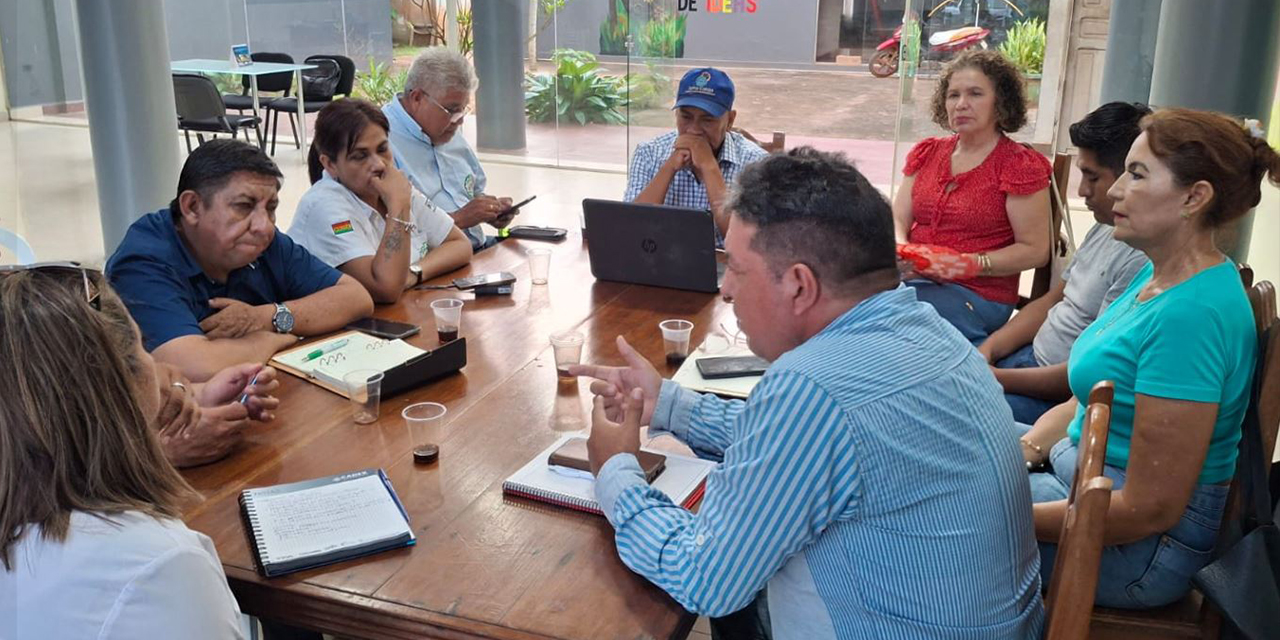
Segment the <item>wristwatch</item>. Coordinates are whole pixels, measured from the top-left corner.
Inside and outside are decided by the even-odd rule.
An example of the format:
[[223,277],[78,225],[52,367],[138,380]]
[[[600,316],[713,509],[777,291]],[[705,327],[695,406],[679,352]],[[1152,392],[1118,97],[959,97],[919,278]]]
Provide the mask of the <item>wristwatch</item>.
[[412,263],[409,267],[409,271],[414,275],[415,279],[414,286],[421,285],[423,278],[423,274],[421,266]]
[[272,318],[272,325],[275,331],[282,334],[290,333],[294,327],[295,321],[293,314],[283,303],[275,303],[276,311]]

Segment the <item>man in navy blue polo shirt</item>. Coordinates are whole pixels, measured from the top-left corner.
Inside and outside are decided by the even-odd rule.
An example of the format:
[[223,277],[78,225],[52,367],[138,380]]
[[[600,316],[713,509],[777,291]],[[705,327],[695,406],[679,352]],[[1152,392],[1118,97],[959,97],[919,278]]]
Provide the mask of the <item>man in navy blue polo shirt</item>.
[[681,79],[674,108],[677,112],[676,130],[639,145],[633,155],[624,200],[652,204],[661,204],[710,211],[715,221],[717,246],[722,246],[730,216],[723,206],[729,186],[745,166],[766,156],[764,150],[732,129],[736,114],[733,108],[735,90],[733,82],[723,71],[710,67],[690,69]]
[[272,160],[257,147],[227,138],[208,142],[190,154],[182,170],[175,200],[166,208],[136,220],[107,264],[107,275],[140,328],[146,349],[159,361],[173,364],[189,379],[201,382],[229,365],[264,361],[299,337],[326,333],[372,313],[373,302],[361,283],[324,264],[275,228],[275,212],[282,175]]

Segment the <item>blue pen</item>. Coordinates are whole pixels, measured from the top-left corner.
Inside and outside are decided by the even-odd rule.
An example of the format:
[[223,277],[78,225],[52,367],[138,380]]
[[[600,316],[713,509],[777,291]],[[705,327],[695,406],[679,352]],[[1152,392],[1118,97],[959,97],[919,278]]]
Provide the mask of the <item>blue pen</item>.
[[[247,391],[240,397],[239,404],[246,405],[249,399],[250,395]],[[258,374],[255,374],[246,388],[251,387],[255,385],[258,379]]]

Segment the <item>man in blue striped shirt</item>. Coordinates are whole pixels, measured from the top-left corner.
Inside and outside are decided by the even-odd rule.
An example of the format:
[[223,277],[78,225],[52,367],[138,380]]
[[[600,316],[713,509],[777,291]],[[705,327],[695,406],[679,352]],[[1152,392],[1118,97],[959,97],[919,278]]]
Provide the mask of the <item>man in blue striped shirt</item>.
[[[616,530],[617,551],[628,566],[655,583],[690,611],[720,617],[747,607],[763,590],[773,638],[1038,639],[1044,623],[1028,481],[1007,403],[983,359],[955,329],[898,283],[889,203],[842,157],[803,148],[768,158],[744,170],[729,203],[728,267],[723,286],[753,352],[773,362],[746,402],[693,393],[661,378],[653,367],[619,338],[626,367],[579,366],[574,373],[598,377],[589,450],[599,504]],[[721,461],[707,480],[705,499],[695,516],[647,485],[635,458],[641,424],[684,441],[700,456]]]

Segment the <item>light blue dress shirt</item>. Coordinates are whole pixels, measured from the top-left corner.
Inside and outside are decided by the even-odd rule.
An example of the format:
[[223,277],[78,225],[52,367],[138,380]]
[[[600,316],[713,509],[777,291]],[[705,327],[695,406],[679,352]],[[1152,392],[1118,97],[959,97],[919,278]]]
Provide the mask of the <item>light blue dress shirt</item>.
[[776,360],[745,402],[695,393],[664,380],[649,433],[670,432],[701,456],[722,461],[707,479],[705,497],[696,516],[647,485],[633,455],[617,454],[603,465],[596,482],[596,497],[614,529],[621,560],[694,612],[717,617],[744,608],[765,585],[774,639],[827,638],[989,640],[1039,638],[1044,622],[1028,480],[1010,411],[989,368],[968,342],[910,289],[902,286],[860,302],[803,344]]
[[[405,110],[401,102],[402,94],[398,94],[381,109],[390,123],[390,137],[395,165],[407,174],[413,184],[437,206],[451,215],[476,197],[483,194],[487,184],[486,175],[474,151],[463,137],[456,134],[447,142],[441,145],[434,145],[430,138]],[[474,251],[493,244],[480,225],[462,229],[471,241]]]
[[[631,202],[647,187],[673,152],[678,133],[673,131],[639,145],[634,152],[628,174],[628,184],[624,196],[624,201]],[[726,136],[718,159],[721,172],[727,186],[731,186],[745,166],[767,156],[767,152],[738,133],[730,131]],[[663,202],[665,205],[709,211],[711,207],[705,186],[697,178],[691,169],[686,168],[675,172]],[[718,248],[724,245],[718,228],[716,234]]]

